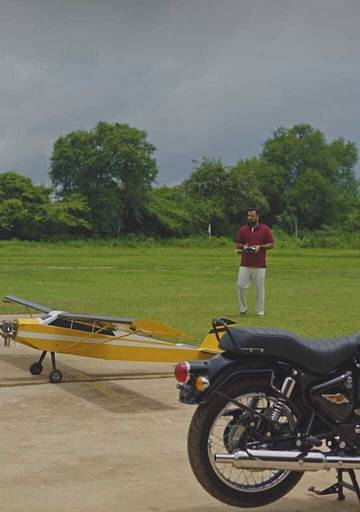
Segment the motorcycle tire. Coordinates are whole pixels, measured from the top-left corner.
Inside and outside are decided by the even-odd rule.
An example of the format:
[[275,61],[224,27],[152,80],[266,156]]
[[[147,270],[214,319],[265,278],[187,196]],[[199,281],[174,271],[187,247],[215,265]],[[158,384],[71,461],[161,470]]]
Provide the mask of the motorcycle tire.
[[[304,472],[279,470],[275,472],[278,476],[268,481],[267,486],[256,484],[244,486],[227,480],[217,469],[209,454],[210,437],[213,425],[217,421],[229,400],[221,394],[216,394],[205,403],[200,405],[193,416],[188,435],[188,456],[193,471],[199,482],[208,493],[219,500],[229,505],[247,508],[262,506],[278,500],[289,492],[299,482]],[[269,397],[274,394],[267,382],[244,376],[241,380],[230,383],[220,392],[234,399],[244,396],[260,396],[264,394]],[[229,429],[233,428],[234,420],[232,420],[224,430],[228,432],[222,435],[228,435]],[[248,470],[238,470],[248,472],[256,480],[255,472]],[[228,444],[223,441],[226,449]]]

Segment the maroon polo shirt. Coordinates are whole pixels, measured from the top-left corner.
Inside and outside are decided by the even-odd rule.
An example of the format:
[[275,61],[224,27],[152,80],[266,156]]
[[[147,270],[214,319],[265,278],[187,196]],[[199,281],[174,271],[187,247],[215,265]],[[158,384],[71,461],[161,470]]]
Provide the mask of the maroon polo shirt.
[[[236,237],[236,242],[250,246],[261,245],[274,242],[271,230],[266,224],[261,223],[253,227],[246,225],[242,226],[239,230]],[[266,249],[260,248],[259,252],[256,254],[247,253],[243,251],[241,257],[241,266],[261,268],[266,268]]]

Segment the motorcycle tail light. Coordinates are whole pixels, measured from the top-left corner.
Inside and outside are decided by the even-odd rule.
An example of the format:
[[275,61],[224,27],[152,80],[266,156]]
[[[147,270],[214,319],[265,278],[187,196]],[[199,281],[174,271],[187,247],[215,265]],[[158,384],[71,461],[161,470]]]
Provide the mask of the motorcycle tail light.
[[175,369],[175,377],[177,381],[181,384],[184,384],[189,381],[190,377],[190,366],[189,362],[188,363],[187,361],[176,364]]

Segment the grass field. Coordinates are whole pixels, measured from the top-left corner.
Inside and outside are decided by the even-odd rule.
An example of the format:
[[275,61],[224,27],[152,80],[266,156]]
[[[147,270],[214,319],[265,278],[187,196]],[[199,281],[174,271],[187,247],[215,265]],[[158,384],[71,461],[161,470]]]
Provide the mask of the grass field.
[[[195,342],[200,341],[208,329],[213,318],[224,317],[233,319],[244,325],[285,328],[306,336],[322,337],[352,334],[360,329],[360,251],[278,248],[269,253],[267,281],[266,318],[257,320],[254,313],[254,290],[249,289],[250,315],[244,319],[239,317],[236,294],[236,283],[238,260],[231,245],[212,247],[205,243],[196,247],[152,246],[141,244],[136,247],[90,243],[50,244],[11,242],[0,242],[0,295],[13,294],[60,309],[82,312],[157,319],[174,326],[193,336]],[[0,313],[24,312],[23,308],[0,304]]]

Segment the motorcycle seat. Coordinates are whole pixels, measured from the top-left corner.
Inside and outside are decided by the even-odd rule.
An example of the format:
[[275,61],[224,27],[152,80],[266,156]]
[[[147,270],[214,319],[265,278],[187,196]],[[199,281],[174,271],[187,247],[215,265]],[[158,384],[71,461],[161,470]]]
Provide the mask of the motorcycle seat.
[[304,368],[312,373],[322,375],[328,373],[355,355],[360,343],[360,332],[352,336],[327,339],[311,339],[298,336],[288,331],[279,329],[263,329],[230,327],[220,341],[220,348],[225,351],[236,354],[249,355],[260,357],[269,357],[289,362],[295,366]]

